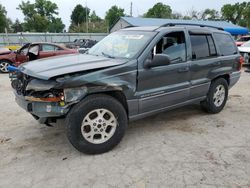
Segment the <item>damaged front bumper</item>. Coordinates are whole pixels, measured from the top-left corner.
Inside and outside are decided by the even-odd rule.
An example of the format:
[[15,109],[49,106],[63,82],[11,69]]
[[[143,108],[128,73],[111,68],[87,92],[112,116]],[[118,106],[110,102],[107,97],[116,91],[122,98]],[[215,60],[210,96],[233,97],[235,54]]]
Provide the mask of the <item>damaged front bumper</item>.
[[41,123],[45,123],[49,120],[47,119],[53,119],[51,118],[57,119],[61,117],[64,117],[68,112],[70,108],[70,105],[65,105],[58,102],[35,102],[27,100],[26,100],[24,96],[20,95],[18,95],[15,91],[15,99],[17,104],[22,108],[31,114]]

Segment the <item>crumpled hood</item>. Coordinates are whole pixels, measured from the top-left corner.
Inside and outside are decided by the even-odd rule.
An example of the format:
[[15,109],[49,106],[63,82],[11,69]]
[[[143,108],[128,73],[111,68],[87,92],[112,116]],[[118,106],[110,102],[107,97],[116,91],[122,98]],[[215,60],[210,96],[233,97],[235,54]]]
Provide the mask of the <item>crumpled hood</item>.
[[105,68],[113,66],[116,66],[127,62],[127,60],[121,59],[114,59],[108,58],[101,56],[96,56],[84,54],[74,54],[70,55],[66,55],[49,58],[36,60],[23,64],[19,67],[21,72],[30,76],[45,80],[49,80],[50,78],[67,74],[96,69]]
[[250,47],[238,47],[239,51],[242,52],[246,52],[250,53]]

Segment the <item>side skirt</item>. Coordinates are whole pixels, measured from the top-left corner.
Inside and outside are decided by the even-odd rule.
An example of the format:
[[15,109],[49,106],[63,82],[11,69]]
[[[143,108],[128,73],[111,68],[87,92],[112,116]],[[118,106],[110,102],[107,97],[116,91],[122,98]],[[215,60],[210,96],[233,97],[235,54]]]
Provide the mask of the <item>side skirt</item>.
[[144,113],[131,116],[129,116],[129,121],[133,121],[137,120],[150,116],[154,115],[158,113],[170,110],[184,106],[191,104],[193,104],[204,100],[205,98],[206,100],[206,96],[202,97],[200,97],[195,99],[189,100],[185,102],[170,106],[155,110],[147,112]]

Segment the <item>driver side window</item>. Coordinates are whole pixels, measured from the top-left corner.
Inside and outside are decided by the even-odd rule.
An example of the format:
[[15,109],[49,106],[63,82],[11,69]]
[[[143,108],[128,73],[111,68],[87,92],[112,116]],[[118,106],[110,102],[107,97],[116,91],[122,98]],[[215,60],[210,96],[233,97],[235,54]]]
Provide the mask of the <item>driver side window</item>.
[[184,32],[180,31],[182,32],[172,32],[167,34],[163,37],[160,40],[155,46],[152,51],[152,57],[156,54],[163,54],[168,55],[171,61],[171,63],[176,63],[185,62],[186,60],[187,53],[186,50],[186,43],[185,36]]

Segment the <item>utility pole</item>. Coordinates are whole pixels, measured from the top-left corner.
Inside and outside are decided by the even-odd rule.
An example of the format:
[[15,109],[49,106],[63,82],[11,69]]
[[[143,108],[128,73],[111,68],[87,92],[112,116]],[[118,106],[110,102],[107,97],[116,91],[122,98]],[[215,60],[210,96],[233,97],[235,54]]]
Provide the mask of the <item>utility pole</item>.
[[86,3],[86,12],[85,10],[86,14],[86,24],[87,34],[89,29],[88,20],[88,13],[87,0]]
[[133,3],[131,1],[130,8],[130,15],[132,18],[133,14]]

